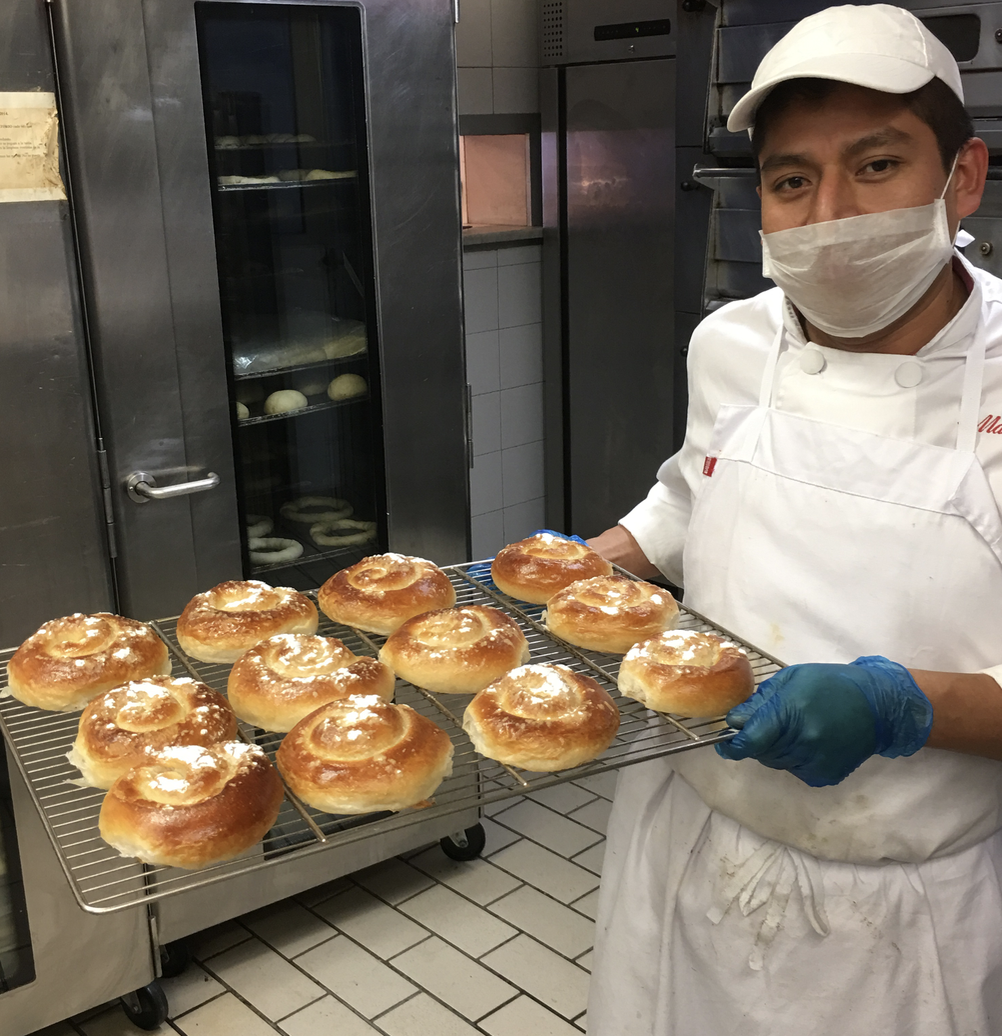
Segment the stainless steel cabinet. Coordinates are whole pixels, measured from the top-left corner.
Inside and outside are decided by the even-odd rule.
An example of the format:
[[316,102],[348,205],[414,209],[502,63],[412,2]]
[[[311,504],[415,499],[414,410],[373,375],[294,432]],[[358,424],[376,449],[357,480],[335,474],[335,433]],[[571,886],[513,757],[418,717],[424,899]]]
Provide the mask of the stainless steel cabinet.
[[544,342],[547,379],[547,513],[554,525],[589,537],[612,525],[646,494],[657,468],[673,450],[673,386],[675,378],[673,264],[675,149],[675,69],[674,6],[662,0],[546,0],[542,8],[543,60],[555,67],[542,69],[544,265]]

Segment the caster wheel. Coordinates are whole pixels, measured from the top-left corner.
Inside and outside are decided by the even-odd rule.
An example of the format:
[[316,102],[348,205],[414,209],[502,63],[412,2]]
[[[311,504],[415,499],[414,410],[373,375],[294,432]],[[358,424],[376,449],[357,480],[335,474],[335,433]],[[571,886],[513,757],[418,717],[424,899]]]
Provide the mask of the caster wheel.
[[166,1021],[168,1013],[168,1001],[159,983],[155,981],[148,985],[121,997],[121,1003],[126,1017],[137,1027],[148,1031],[155,1030]]
[[191,954],[186,943],[181,940],[160,946],[161,973],[163,978],[170,978],[175,977],[183,973],[191,962]]
[[441,839],[440,844],[442,850],[449,858],[459,861],[468,861],[479,857],[486,845],[486,836],[483,826],[478,823],[472,827]]

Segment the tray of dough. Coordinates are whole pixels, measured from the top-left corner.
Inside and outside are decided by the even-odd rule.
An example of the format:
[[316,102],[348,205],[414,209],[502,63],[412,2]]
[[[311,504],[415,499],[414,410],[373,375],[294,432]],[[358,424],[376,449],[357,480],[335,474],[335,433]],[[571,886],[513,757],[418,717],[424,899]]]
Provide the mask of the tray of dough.
[[[98,835],[98,819],[104,791],[79,785],[80,772],[65,758],[75,740],[80,713],[47,712],[25,705],[5,694],[6,664],[14,649],[0,652],[0,724],[78,902],[87,911],[104,913],[150,902],[255,870],[282,865],[293,858],[379,835],[429,819],[466,811],[568,781],[729,739],[735,734],[719,719],[689,720],[652,712],[639,702],[619,694],[616,679],[621,656],[583,650],[559,640],[540,621],[543,607],[516,601],[494,588],[487,563],[479,562],[445,568],[457,592],[457,605],[485,604],[505,611],[519,623],[529,643],[532,663],[558,663],[592,677],[609,692],[620,711],[620,728],[611,746],[592,763],[554,773],[520,771],[478,755],[461,726],[468,695],[434,695],[397,678],[394,701],[409,705],[447,731],[454,745],[453,773],[437,789],[431,804],[398,812],[340,816],[322,813],[302,803],[288,789],[276,823],[259,845],[241,858],[194,871],[147,865],[119,854]],[[175,617],[150,623],[169,646],[175,676],[191,676],[225,693],[230,665],[204,663],[190,658],[177,646]],[[715,633],[741,646],[748,655],[757,685],[785,665],[681,605],[676,628]],[[355,654],[375,656],[385,638],[334,623],[322,614],[318,634],[339,637]],[[283,735],[260,731],[240,721],[241,737],[259,744],[273,758]]]

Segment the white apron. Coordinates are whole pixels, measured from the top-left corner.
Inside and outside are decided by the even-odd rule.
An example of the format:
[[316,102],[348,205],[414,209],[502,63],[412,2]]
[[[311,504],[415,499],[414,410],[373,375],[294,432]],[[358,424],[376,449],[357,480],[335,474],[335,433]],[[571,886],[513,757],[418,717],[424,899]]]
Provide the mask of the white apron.
[[[733,763],[706,748],[622,770],[607,843],[588,1024],[591,1036],[802,1036],[1002,1036],[1002,763],[928,748],[898,761],[873,757],[835,788],[815,789],[751,760]],[[917,668],[972,672],[997,663],[1002,632],[1002,519],[974,450],[985,350],[983,325],[968,352],[955,450],[894,439],[776,411],[771,404],[782,326],[767,360],[758,406],[722,406],[689,529],[684,558],[686,602],[736,633],[788,662],[849,662],[858,655],[879,654]]]

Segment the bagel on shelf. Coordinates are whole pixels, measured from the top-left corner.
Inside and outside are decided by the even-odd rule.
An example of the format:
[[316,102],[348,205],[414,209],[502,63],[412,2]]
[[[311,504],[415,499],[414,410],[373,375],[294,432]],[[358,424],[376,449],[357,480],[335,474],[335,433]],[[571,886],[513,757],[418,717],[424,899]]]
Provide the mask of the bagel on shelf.
[[382,701],[378,696],[354,696],[328,703],[301,720],[284,738],[278,750],[276,762],[291,791],[316,809],[335,814],[356,814],[385,810],[398,811],[418,804],[429,798],[452,771],[453,746],[446,732],[410,707]]
[[690,718],[706,718],[723,716],[731,708],[748,698],[754,691],[754,676],[747,655],[739,647],[713,634],[690,630],[670,630],[635,644],[625,655],[619,670],[618,687],[622,694],[640,701],[652,710]]
[[423,559],[394,553],[369,556],[336,573],[323,584],[318,592],[318,600],[322,611],[334,621],[366,631],[386,635],[390,634],[409,618],[428,611],[452,607],[456,599],[455,590],[447,575],[431,562]]
[[303,634],[278,634],[261,642],[241,656],[230,671],[227,687],[229,703],[240,718],[266,731],[286,732],[317,708],[331,701],[355,694],[374,695],[385,701],[392,698],[395,686],[394,674],[387,666],[374,658],[356,655],[338,638]]
[[45,623],[22,643],[7,663],[8,686],[12,695],[24,704],[51,711],[76,712],[98,695],[129,681],[170,674],[172,668],[167,646],[152,628],[136,620],[107,613],[86,614],[75,613]]
[[619,728],[620,716],[614,700],[595,680],[564,665],[534,664],[515,668],[478,693],[466,708],[462,724],[477,751],[486,757],[508,765],[541,772],[559,771],[579,766],[596,758],[610,746]]
[[362,544],[375,539],[377,527],[375,521],[366,521],[347,518],[317,521],[310,526],[310,536],[318,546],[332,546],[341,547]]
[[81,771],[85,781],[92,786],[107,790],[116,779],[135,766],[147,761],[152,753],[177,744],[204,746],[237,738],[237,717],[224,696],[193,679],[159,676],[131,682],[106,692],[90,702],[83,710],[74,744],[66,758]]
[[195,596],[184,609],[177,622],[177,640],[182,649],[192,657],[204,662],[217,663],[233,662],[257,643],[278,633],[314,633],[318,625],[318,612],[310,599],[292,588],[271,586],[259,580],[230,580]]
[[415,685],[436,693],[474,694],[509,670],[528,661],[531,654],[526,638],[517,622],[496,608],[475,605],[426,612],[409,619],[390,635],[380,650],[379,658],[401,677]]
[[612,575],[612,565],[588,546],[550,533],[540,533],[504,547],[491,564],[491,576],[498,589],[513,598],[535,604],[544,604],[556,593],[577,580],[598,576]]
[[649,583],[614,574],[576,581],[550,597],[542,619],[555,635],[576,646],[596,651],[623,654],[635,643],[675,626],[679,612],[677,603],[669,592]]
[[290,521],[311,524],[321,521],[334,521],[350,517],[354,511],[352,505],[345,500],[327,496],[305,496],[297,498],[282,505],[280,509],[281,515]]
[[275,823],[284,795],[281,779],[262,748],[235,740],[206,746],[180,745],[163,749],[115,780],[106,794],[99,815],[100,836],[122,854],[152,865],[197,869],[234,859],[258,843]]
[[279,537],[249,537],[248,542],[248,551],[250,560],[255,564],[259,565],[281,563],[295,560],[302,556],[304,548],[302,543],[294,539]]

